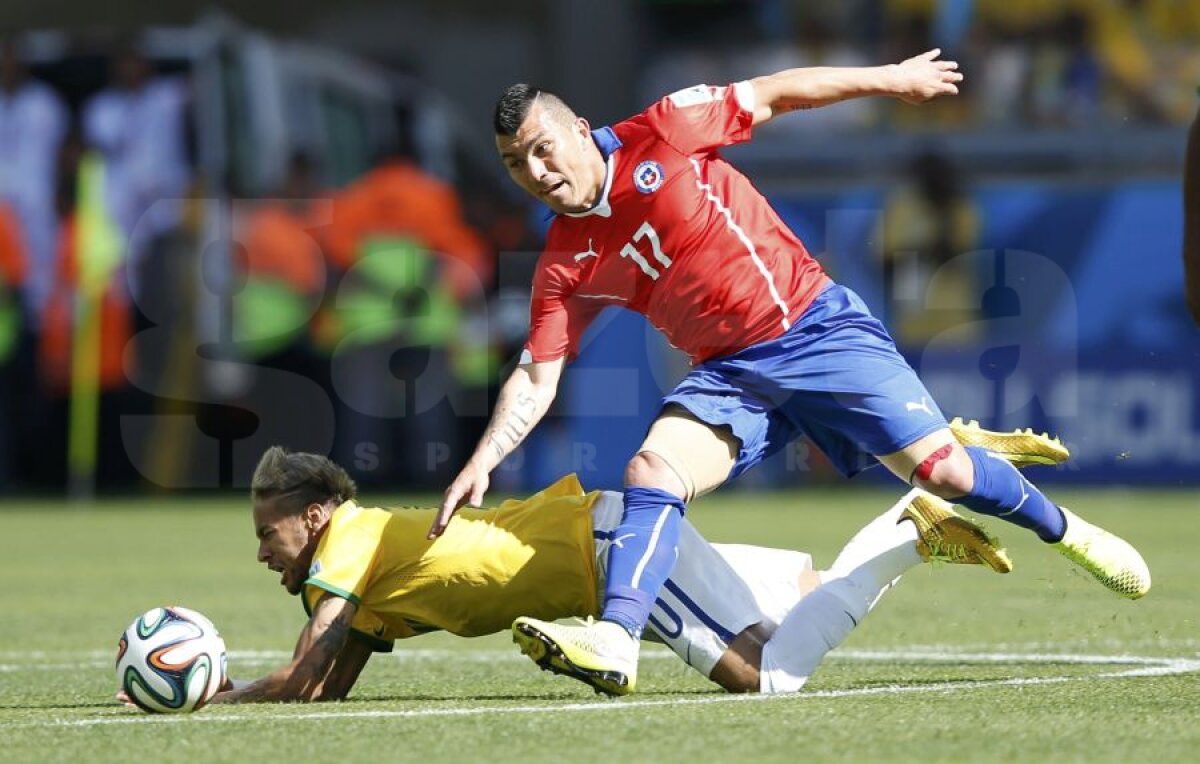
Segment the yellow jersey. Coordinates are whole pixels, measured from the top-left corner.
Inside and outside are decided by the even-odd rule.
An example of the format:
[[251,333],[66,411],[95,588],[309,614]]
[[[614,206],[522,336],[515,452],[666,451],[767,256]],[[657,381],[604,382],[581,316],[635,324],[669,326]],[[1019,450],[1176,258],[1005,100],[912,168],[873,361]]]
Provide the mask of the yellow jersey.
[[326,592],[345,598],[358,605],[351,631],[378,650],[390,650],[394,640],[441,629],[462,636],[478,636],[507,629],[518,615],[531,615],[545,619],[598,614],[599,602],[591,511],[601,492],[585,493],[573,474],[525,500],[510,500],[493,509],[460,509],[437,540],[425,538],[437,510],[433,508],[380,509],[363,507],[350,500],[337,507],[318,543],[301,597],[308,614]]

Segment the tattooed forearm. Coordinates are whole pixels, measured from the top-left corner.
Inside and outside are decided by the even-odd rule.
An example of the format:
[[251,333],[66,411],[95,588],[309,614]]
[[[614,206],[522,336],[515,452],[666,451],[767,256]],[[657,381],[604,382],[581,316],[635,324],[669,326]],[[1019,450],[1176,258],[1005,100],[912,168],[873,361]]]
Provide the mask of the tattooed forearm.
[[527,393],[518,393],[509,401],[501,401],[491,429],[485,437],[500,461],[519,445],[529,433],[537,419],[537,400],[534,395]]
[[333,620],[321,635],[314,642],[309,652],[302,664],[307,664],[322,677],[326,672],[348,637],[350,620],[348,616],[342,614]]
[[773,110],[778,114],[788,113],[799,110],[808,110],[814,108],[814,104],[808,103],[785,103],[775,106]]
[[536,398],[531,394],[522,393],[517,395],[512,415],[516,419],[520,421],[523,426],[528,427],[535,414],[537,405]]
[[495,434],[489,433],[487,436],[488,443],[493,450],[497,462],[501,461],[505,458],[506,452],[504,446],[500,443]]
[[484,432],[472,455],[470,462],[473,469],[489,472],[516,450],[546,413],[555,397],[559,377],[564,361],[560,361],[518,367],[501,388],[494,411]]
[[320,610],[315,614],[307,632],[301,638],[296,657],[291,664],[243,688],[222,693],[215,697],[213,702],[309,701],[317,699],[318,690],[347,641],[350,625],[354,612],[354,608],[342,608],[328,623],[323,625]]
[[344,699],[349,693],[373,652],[371,648],[364,643],[354,639],[348,639],[344,646],[335,659],[333,665],[317,689],[315,700],[324,701]]

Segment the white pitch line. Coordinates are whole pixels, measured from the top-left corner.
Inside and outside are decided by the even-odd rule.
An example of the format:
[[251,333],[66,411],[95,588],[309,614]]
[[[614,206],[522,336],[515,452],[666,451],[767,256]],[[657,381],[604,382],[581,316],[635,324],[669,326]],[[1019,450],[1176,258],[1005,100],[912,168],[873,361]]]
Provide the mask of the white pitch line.
[[[1160,658],[1137,656],[1035,655],[1040,659],[1052,658],[1062,662],[1094,664],[1138,664],[1137,668],[1083,675],[997,679],[915,685],[896,685],[840,690],[808,691],[787,695],[718,695],[703,698],[609,701],[540,706],[488,707],[473,708],[353,711],[309,711],[279,714],[206,714],[173,716],[132,715],[73,720],[55,720],[0,724],[0,728],[52,727],[59,728],[83,728],[106,725],[300,721],[332,719],[393,719],[553,713],[581,713],[663,707],[697,706],[725,703],[768,702],[929,693],[948,693],[1002,686],[1035,686],[1099,680],[1165,676],[1200,671],[1200,660],[1180,658]],[[847,651],[841,657],[853,659],[947,660],[955,654],[931,653],[897,653],[875,652],[856,653]],[[995,662],[1034,657],[1017,654],[976,654],[975,658]]]
[[1044,663],[1098,665],[1133,664],[1161,665],[1167,662],[1191,659],[1137,656],[1124,654],[1108,655],[1088,655],[1064,653],[993,653],[930,651],[921,650],[895,651],[846,650],[830,653],[829,659],[845,658],[855,660],[907,660],[919,662],[1013,663]]
[[[941,648],[924,647],[901,651],[879,650],[839,650],[829,654],[827,660],[847,660],[870,661],[905,660],[924,662],[1041,663],[1100,665],[1127,664],[1156,664],[1176,659],[1122,654],[1108,655],[1085,655],[1069,653],[1017,652],[958,652]],[[453,660],[459,663],[527,663],[528,658],[512,650],[485,650],[459,651],[448,649],[402,649],[395,652],[377,655],[377,660],[402,662],[443,661]],[[96,657],[84,661],[68,663],[0,663],[0,672],[75,670],[107,668],[114,664],[110,656]],[[227,652],[228,658],[239,666],[258,666],[291,659],[292,652],[280,650],[235,650]],[[677,656],[668,650],[651,648],[640,656],[642,661],[677,660]],[[94,650],[79,654],[93,656]],[[47,657],[64,658],[67,654]]]

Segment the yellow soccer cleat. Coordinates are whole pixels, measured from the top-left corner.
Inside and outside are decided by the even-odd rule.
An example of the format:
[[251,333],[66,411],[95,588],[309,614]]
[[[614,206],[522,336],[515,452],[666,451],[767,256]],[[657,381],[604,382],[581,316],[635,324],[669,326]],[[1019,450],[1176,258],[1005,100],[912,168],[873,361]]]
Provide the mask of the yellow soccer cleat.
[[1132,599],[1137,599],[1145,595],[1151,587],[1151,578],[1148,567],[1139,552],[1125,540],[1086,521],[1061,506],[1066,521],[1066,529],[1063,539],[1052,545],[1063,555],[1090,573],[1105,586],[1120,595]]
[[521,651],[545,670],[571,677],[590,685],[598,692],[613,696],[621,696],[633,693],[636,685],[639,643],[620,625],[606,621],[597,621],[590,618],[577,624],[562,624],[521,616],[513,622],[513,641],[520,646]]
[[1069,451],[1058,438],[1036,433],[1031,429],[1002,432],[983,429],[975,419],[965,423],[961,417],[956,417],[950,423],[950,430],[962,445],[978,446],[993,452],[1019,467],[1034,465],[1052,465],[1065,462],[1070,456]]
[[919,494],[900,515],[901,519],[909,519],[915,524],[919,535],[917,546],[918,553],[927,561],[961,564],[979,564],[986,565],[996,572],[1004,574],[1012,570],[1012,562],[1004,549],[999,547],[997,539],[991,537],[979,526],[955,512],[951,504],[931,494]]

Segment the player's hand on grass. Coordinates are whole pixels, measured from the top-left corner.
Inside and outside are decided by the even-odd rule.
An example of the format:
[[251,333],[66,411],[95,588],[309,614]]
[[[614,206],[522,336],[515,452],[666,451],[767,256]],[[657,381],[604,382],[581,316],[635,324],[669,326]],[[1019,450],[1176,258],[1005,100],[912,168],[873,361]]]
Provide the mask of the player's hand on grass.
[[230,692],[250,684],[250,682],[244,680],[236,681],[227,675],[224,681],[216,693],[207,701],[208,705],[225,703],[229,702]]
[[939,60],[941,49],[934,49],[904,61],[896,66],[894,71],[896,79],[894,90],[897,97],[909,104],[919,104],[943,95],[953,95],[958,93],[957,83],[963,81],[963,75],[958,70],[958,62]]
[[444,531],[455,511],[463,505],[482,506],[483,497],[490,483],[488,470],[470,461],[445,492],[444,499],[427,536],[430,540],[439,537]]
[[124,689],[119,689],[115,695],[115,699],[122,704],[129,707],[136,707],[136,706]]

